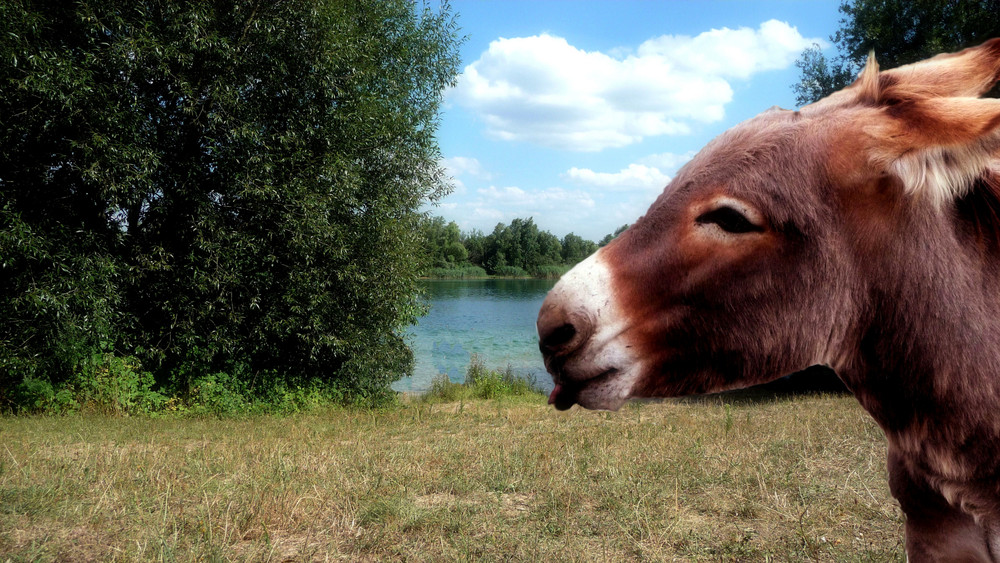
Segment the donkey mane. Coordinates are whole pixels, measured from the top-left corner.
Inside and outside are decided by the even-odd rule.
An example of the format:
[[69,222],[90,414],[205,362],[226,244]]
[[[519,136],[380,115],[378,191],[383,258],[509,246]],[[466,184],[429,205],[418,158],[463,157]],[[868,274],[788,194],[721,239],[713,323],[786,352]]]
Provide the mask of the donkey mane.
[[975,179],[965,194],[956,200],[956,208],[960,216],[968,218],[974,230],[976,237],[985,250],[1000,252],[1000,170],[995,166],[999,163],[995,163],[983,175]]

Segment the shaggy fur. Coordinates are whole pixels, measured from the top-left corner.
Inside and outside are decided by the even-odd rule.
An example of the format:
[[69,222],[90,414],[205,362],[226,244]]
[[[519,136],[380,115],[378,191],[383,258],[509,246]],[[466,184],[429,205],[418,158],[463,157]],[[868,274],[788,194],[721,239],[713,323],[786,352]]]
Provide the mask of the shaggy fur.
[[[872,57],[855,84],[799,111],[770,110],[718,137],[681,170],[644,217],[590,260],[565,276],[544,303],[538,322],[541,347],[556,384],[551,402],[564,409],[577,402],[591,408],[616,408],[627,397],[658,397],[717,391],[765,382],[818,363],[832,367],[887,434],[890,487],[906,515],[907,553],[910,561],[1000,561],[1000,100],[979,99],[1000,77],[1000,38],[977,47],[882,72]],[[614,311],[614,330],[598,326],[609,310]],[[609,279],[606,295],[593,286],[593,279]]]

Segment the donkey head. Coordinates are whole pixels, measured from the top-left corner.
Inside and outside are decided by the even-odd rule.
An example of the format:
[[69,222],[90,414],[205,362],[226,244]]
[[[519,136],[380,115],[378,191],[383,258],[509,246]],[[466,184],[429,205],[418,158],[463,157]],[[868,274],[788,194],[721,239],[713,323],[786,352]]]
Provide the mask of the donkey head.
[[[992,87],[1000,73],[1000,39],[976,47],[881,73],[872,57],[853,85],[799,111],[771,109],[719,136],[692,159],[634,226],[565,275],[542,304],[537,323],[545,363],[556,384],[549,401],[562,410],[576,403],[588,408],[616,409],[630,397],[658,397],[717,391],[765,382],[818,363],[828,365],[842,374],[863,369],[859,352],[877,317],[906,326],[908,314],[920,314],[920,300],[946,282],[983,290],[974,272],[949,281],[955,270],[977,262],[974,252],[996,252],[996,195],[1000,177],[994,158],[1000,148],[1000,100],[977,98]],[[992,238],[983,235],[985,226],[994,230]]]

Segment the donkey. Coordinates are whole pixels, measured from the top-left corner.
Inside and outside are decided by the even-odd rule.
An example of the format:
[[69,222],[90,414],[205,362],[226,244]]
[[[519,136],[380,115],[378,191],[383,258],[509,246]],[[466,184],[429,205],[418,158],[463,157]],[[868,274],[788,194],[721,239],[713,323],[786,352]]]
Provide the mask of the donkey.
[[1000,38],[979,46],[881,73],[873,55],[852,85],[796,112],[773,108],[717,137],[681,169],[646,213],[620,236],[566,274],[544,300],[537,320],[540,348],[555,385],[548,401],[561,411],[572,406],[614,410],[633,397],[664,397],[714,392],[767,382],[817,364],[831,367],[887,435],[890,489],[906,516],[906,550],[910,561],[1000,561],[1000,100],[979,98],[1000,79]]

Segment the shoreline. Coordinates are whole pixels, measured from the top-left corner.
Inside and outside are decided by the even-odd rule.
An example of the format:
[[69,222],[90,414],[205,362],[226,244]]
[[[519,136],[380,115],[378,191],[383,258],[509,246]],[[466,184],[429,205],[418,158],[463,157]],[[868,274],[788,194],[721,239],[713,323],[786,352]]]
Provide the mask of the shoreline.
[[561,276],[557,277],[545,276],[546,277],[526,276],[502,276],[489,275],[485,276],[446,277],[418,276],[419,281],[469,281],[492,280],[558,280]]

